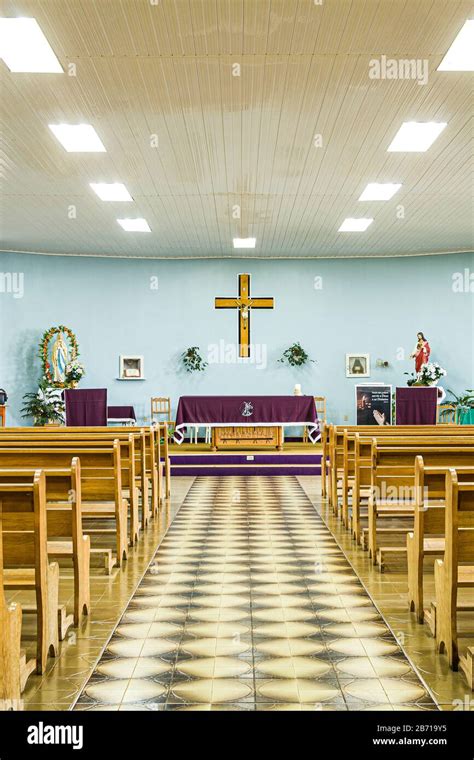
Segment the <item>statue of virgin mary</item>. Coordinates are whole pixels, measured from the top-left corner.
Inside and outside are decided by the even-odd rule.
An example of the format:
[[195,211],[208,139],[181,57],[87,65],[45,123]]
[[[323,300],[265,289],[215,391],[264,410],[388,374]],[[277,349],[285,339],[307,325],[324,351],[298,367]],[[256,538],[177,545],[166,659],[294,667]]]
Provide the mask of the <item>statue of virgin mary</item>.
[[57,337],[52,349],[53,378],[54,382],[62,383],[65,382],[65,371],[68,361],[68,348],[61,331]]

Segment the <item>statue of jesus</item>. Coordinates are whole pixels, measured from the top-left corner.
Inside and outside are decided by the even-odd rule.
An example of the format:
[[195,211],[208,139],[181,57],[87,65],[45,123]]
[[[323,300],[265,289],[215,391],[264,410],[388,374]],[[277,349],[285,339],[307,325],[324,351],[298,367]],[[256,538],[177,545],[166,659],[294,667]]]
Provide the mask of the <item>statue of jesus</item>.
[[415,369],[418,374],[424,364],[428,363],[431,350],[428,341],[422,332],[417,332],[417,343],[412,354],[411,353],[411,358],[415,358]]

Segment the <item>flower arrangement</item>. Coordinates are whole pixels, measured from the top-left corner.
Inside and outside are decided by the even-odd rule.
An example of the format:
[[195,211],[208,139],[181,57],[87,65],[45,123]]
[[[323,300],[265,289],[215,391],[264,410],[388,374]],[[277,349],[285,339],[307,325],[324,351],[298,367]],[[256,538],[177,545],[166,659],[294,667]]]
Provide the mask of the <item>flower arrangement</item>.
[[39,385],[38,391],[34,393],[28,393],[23,396],[23,400],[26,402],[21,411],[23,418],[33,417],[35,426],[41,426],[53,423],[64,423],[65,419],[65,406],[60,389],[51,386],[48,378],[43,377]]
[[66,365],[65,372],[65,386],[72,386],[78,383],[85,374],[85,369],[83,364],[76,358],[71,361]]
[[298,341],[284,351],[282,357],[277,360],[281,363],[286,363],[293,367],[298,366],[302,366],[309,361],[315,362],[315,360],[311,359]]
[[410,374],[410,378],[406,381],[408,386],[430,386],[434,384],[442,377],[447,375],[447,371],[441,367],[438,363],[424,363],[421,369],[417,374],[413,373],[405,373],[406,375]]
[[71,356],[70,364],[74,362],[79,354],[77,339],[72,330],[63,325],[60,325],[56,327],[52,327],[43,334],[39,347],[39,356],[42,362],[42,366],[43,376],[51,386],[59,388],[64,388],[70,385],[67,379],[62,383],[55,382],[53,376],[51,369],[51,365],[48,358],[48,351],[50,342],[54,335],[63,333],[68,337],[70,346]]
[[204,371],[208,365],[201,356],[199,352],[199,347],[194,346],[186,349],[181,355],[184,366],[187,372]]

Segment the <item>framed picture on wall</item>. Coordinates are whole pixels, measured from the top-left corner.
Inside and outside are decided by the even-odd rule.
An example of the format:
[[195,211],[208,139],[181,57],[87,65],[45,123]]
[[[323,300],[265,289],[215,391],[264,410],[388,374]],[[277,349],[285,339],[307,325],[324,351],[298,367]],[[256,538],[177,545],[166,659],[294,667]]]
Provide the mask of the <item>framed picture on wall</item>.
[[144,379],[144,361],[143,356],[134,356],[120,355],[119,360],[119,379],[137,380]]
[[370,354],[352,353],[346,353],[346,377],[370,377]]

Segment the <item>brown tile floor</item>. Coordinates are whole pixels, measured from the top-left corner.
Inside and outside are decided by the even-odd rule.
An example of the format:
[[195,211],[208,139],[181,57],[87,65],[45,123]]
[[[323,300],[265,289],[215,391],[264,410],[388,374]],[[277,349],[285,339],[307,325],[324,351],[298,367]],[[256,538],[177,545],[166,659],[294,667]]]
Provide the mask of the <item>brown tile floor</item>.
[[[348,533],[321,500],[319,478],[301,477],[298,480],[335,537],[355,571],[411,661],[419,671],[442,709],[447,710],[464,708],[474,710],[474,697],[460,673],[453,672],[449,667],[446,657],[436,655],[433,638],[427,626],[418,624],[408,611],[406,599],[407,595],[407,581],[406,564],[391,564],[384,573],[380,573],[369,561],[368,554],[360,549],[351,539]],[[429,562],[425,572],[424,584],[425,606],[434,598],[434,586],[432,566]],[[466,615],[460,617],[458,623],[461,630],[473,630],[474,620]],[[461,639],[462,648],[468,645],[474,646],[474,637]]]
[[[115,568],[110,576],[105,575],[101,567],[91,568],[91,614],[78,629],[70,629],[66,639],[61,643],[58,657],[49,659],[46,673],[42,676],[32,675],[28,680],[26,689],[23,695],[23,704],[25,710],[68,710],[79,693],[98,659],[107,640],[110,636],[137,586],[193,481],[193,478],[179,478],[174,481],[171,501],[162,510],[159,518],[151,523],[150,528],[142,535],[138,544],[130,553],[129,558],[121,569]],[[72,610],[73,586],[71,571],[67,568],[61,568],[60,601],[67,605],[68,610]],[[24,627],[32,636],[26,650],[34,657],[35,639],[33,621],[24,616]],[[14,597],[21,601],[22,595],[17,593]]]
[[308,710],[437,710],[436,704],[373,603],[296,477],[200,477],[195,480],[184,502],[76,704],[76,710],[169,709]]

